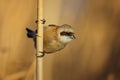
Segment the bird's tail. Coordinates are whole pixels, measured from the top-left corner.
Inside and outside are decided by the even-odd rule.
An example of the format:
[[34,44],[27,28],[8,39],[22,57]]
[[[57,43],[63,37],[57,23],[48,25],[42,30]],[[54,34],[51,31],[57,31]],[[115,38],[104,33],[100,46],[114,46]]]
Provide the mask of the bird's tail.
[[28,28],[26,28],[27,34],[28,37],[31,38],[35,38],[36,34],[36,32]]

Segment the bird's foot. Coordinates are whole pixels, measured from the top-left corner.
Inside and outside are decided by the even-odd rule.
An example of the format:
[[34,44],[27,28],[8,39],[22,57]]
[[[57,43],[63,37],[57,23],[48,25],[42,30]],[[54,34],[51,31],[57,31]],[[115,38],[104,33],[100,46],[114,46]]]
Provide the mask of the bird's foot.
[[[46,20],[44,19],[39,20],[42,21],[42,24],[45,24]],[[38,23],[38,20],[36,20],[35,23]]]
[[38,52],[42,54],[41,55],[37,55],[37,57],[44,57],[45,56],[45,52],[43,51],[44,52],[40,51]]

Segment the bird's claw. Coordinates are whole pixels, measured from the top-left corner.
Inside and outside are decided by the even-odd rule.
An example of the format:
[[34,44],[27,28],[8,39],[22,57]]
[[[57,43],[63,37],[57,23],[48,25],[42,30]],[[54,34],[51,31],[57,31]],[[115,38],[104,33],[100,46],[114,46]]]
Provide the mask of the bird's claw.
[[[39,20],[42,21],[42,24],[45,24],[46,20],[44,19]],[[35,23],[38,23],[38,20],[36,20]]]
[[45,25],[46,20],[44,19],[41,20],[43,25],[44,23]]
[[39,51],[39,53],[43,54],[38,56],[37,54],[37,57],[44,57],[45,53],[44,51],[42,52],[43,51]]

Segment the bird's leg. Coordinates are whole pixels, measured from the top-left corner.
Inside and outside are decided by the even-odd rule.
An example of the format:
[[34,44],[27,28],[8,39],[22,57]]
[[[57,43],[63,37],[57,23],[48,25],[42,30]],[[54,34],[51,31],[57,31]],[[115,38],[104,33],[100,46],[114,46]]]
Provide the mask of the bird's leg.
[[[39,53],[43,54],[39,56],[36,57],[44,57],[45,53],[45,51],[41,52],[43,51],[39,51]],[[42,21],[42,24],[45,24],[46,20],[45,19],[43,19],[39,21]],[[38,20],[36,20],[35,23],[38,23]],[[40,37],[37,33],[36,36]]]
[[[41,20],[43,25],[44,23],[45,25],[46,20],[44,19]],[[38,20],[36,20],[35,23],[38,23]],[[37,34],[35,35],[39,37],[41,37]],[[37,33],[37,29],[36,32]]]

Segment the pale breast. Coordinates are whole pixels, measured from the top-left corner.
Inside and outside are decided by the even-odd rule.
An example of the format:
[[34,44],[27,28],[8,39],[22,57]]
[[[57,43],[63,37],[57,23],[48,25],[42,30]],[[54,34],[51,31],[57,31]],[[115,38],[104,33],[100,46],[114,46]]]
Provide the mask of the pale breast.
[[44,51],[47,53],[52,53],[60,50],[64,48],[66,46],[64,44],[58,41],[55,40],[51,41],[51,42],[46,44],[44,47]]

